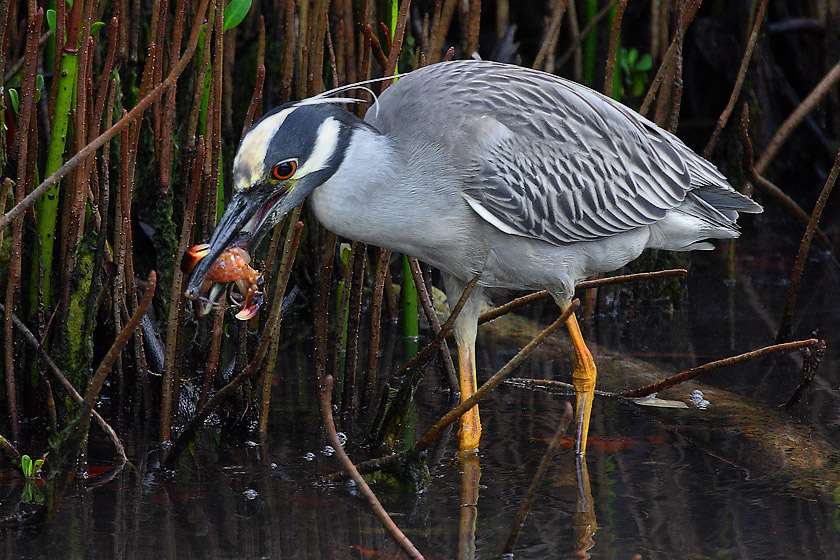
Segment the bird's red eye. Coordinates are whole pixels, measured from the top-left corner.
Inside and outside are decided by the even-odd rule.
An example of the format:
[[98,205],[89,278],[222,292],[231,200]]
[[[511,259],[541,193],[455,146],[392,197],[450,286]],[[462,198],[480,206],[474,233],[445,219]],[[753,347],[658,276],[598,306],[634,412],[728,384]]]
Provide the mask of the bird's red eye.
[[278,164],[273,168],[271,173],[273,177],[278,180],[285,180],[290,178],[295,172],[297,168],[297,164],[295,160],[288,160]]

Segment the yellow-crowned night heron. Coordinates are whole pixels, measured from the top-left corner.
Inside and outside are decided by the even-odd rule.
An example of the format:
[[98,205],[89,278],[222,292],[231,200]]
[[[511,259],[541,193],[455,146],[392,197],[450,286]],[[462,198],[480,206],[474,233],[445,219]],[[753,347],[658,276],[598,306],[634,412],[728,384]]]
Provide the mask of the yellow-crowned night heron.
[[[243,231],[249,234],[252,246],[288,212],[310,195],[313,212],[325,227],[341,236],[412,255],[441,269],[449,301],[457,301],[469,280],[481,272],[479,284],[455,323],[462,400],[468,398],[476,389],[475,344],[481,287],[548,289],[561,309],[569,307],[576,283],[593,274],[615,270],[639,256],[646,247],[680,251],[712,248],[706,240],[738,237],[737,212],[761,213],[761,206],[735,191],[713,165],[690,150],[682,141],[621,104],[586,87],[546,73],[492,62],[452,61],[415,70],[391,85],[368,111],[365,122],[337,105],[350,100],[320,96],[277,108],[267,114],[244,135],[233,164],[234,194],[209,242],[209,257],[199,262],[187,286],[187,296],[195,298],[210,263]],[[577,393],[578,451],[584,453],[596,374],[595,366],[573,314],[567,324],[575,349],[574,385]],[[459,436],[461,450],[478,447],[481,429],[477,406],[462,418]]]

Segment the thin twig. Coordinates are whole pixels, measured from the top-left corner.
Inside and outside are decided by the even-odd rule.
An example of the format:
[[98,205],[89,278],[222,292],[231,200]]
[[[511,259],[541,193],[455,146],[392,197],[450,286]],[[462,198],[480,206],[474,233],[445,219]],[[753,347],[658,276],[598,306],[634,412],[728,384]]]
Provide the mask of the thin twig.
[[788,289],[786,303],[776,340],[778,344],[789,340],[792,334],[793,314],[795,309],[798,289],[809,251],[817,226],[826,203],[836,182],[840,167],[840,151],[838,151],[835,161],[822,189],[809,220],[807,227],[800,244],[796,260],[794,264],[791,280]]
[[[402,48],[409,12],[411,0],[402,0],[399,7],[399,12],[394,34],[390,48],[388,60],[385,69],[385,76],[393,75],[396,71],[400,53]],[[389,79],[381,83],[383,92],[391,82]]]
[[787,140],[793,131],[833,88],[840,78],[840,62],[838,62],[823,78],[778,129],[776,133],[755,165],[756,172],[762,175],[776,155],[781,147]]
[[[84,399],[66,377],[54,361],[41,346],[38,340],[23,322],[15,314],[11,314],[14,325],[23,336],[24,341],[30,346],[30,348],[37,352],[54,376],[70,396],[76,404],[81,405],[84,403]],[[123,445],[113,428],[94,410],[93,413],[93,419],[111,439],[120,458],[123,463],[128,461]],[[0,303],[0,312],[6,314],[6,308]]]
[[627,0],[620,0],[616,8],[610,30],[609,47],[606,61],[603,91],[605,95],[612,96],[613,92],[614,73],[621,30],[621,24],[624,12],[627,6]]
[[384,68],[386,68],[388,64],[388,59],[383,50],[380,41],[373,32],[370,25],[366,25],[362,27],[363,35],[370,41],[372,54],[379,64]]
[[548,467],[557,451],[560,443],[571,422],[573,415],[571,404],[566,402],[564,412],[557,429],[541,461],[530,486],[523,500],[503,550],[503,555],[512,555],[522,527],[527,518],[537,492],[546,474]]
[[719,118],[715,128],[703,152],[703,157],[709,159],[723,129],[729,119],[741,92],[748,68],[753,55],[758,38],[760,29],[763,22],[768,0],[760,0],[754,20],[754,22],[741,64],[737,76],[736,81],[727,104]]
[[549,336],[565,323],[579,305],[579,300],[575,299],[556,321],[540,333],[521,350],[504,366],[481,386],[476,392],[442,417],[415,445],[415,449],[420,452],[427,450],[443,429],[458,419],[477,404],[499,385],[510,373],[529,357],[532,352]]
[[365,385],[362,395],[361,406],[363,410],[367,410],[372,399],[376,385],[379,350],[379,342],[381,330],[381,321],[384,286],[391,254],[389,250],[381,249],[377,268],[374,278],[373,291],[370,306],[370,318],[368,364]]
[[411,368],[425,363],[431,359],[436,352],[439,345],[451,331],[455,321],[461,311],[473,289],[478,281],[480,275],[476,275],[467,285],[458,302],[451,312],[449,317],[433,340],[422,349],[399,370],[394,376],[398,378]]
[[[576,292],[609,285],[660,278],[675,277],[681,277],[687,275],[687,269],[670,269],[668,270],[630,274],[584,281],[576,285]],[[548,291],[544,290],[517,298],[503,305],[482,313],[478,318],[479,325],[488,322],[508,313],[514,309],[523,305],[529,303],[550,297],[551,295]]]
[[342,447],[337,434],[332,414],[331,397],[333,389],[333,376],[329,375],[324,378],[324,385],[319,394],[320,411],[328,437],[347,475],[355,482],[357,487],[365,497],[375,514],[392,537],[411,558],[418,559],[425,558],[397,526],[390,517]]
[[817,344],[819,340],[811,338],[803,340],[781,344],[777,344],[709,363],[690,369],[647,386],[615,393],[615,395],[628,398],[635,398],[644,397],[686,381],[713,370],[737,364],[775,353],[788,351]]
[[[663,59],[640,108],[639,113],[644,116],[647,114],[666,75],[666,73],[671,67],[674,58],[678,53],[679,47],[678,42],[681,38],[679,34],[676,34],[670,45]],[[702,0],[694,0],[684,13],[681,19],[682,32],[684,32],[693,19],[700,7]]]
[[597,14],[580,32],[571,43],[563,55],[558,60],[556,63],[556,68],[561,68],[575,51],[579,49],[579,45],[606,15],[609,13],[619,0],[611,0],[608,4],[603,7]]
[[[23,66],[24,65],[25,55],[19,58],[10,68],[9,70],[5,72],[3,83],[8,83]],[[50,29],[40,37],[38,45],[39,50],[53,34],[52,28]]]
[[[807,225],[810,220],[809,215],[787,194],[774,184],[760,175],[754,166],[753,159],[752,143],[749,137],[749,104],[743,103],[740,133],[742,145],[742,166],[747,178],[753,185],[758,187],[770,195],[786,209],[791,215],[802,223]],[[821,229],[817,228],[816,235],[822,246],[833,252],[833,245],[827,236]]]
[[80,428],[86,431],[94,407],[104,382],[122,351],[140,325],[143,317],[151,304],[155,292],[157,276],[153,269],[149,274],[144,295],[131,317],[120,332],[106,354],[88,385],[85,395],[86,410],[80,422]]
[[550,23],[547,29],[539,51],[531,68],[537,69],[541,68],[549,50],[556,45],[559,28],[561,24],[563,16],[568,5],[568,0],[556,0]]
[[[421,305],[434,335],[437,336],[441,330],[441,326],[434,308],[420,269],[419,263],[416,258],[409,257],[408,260]],[[459,385],[457,377],[446,340],[443,340],[439,346],[438,350],[445,379],[448,384],[451,391],[455,392],[459,391]]]

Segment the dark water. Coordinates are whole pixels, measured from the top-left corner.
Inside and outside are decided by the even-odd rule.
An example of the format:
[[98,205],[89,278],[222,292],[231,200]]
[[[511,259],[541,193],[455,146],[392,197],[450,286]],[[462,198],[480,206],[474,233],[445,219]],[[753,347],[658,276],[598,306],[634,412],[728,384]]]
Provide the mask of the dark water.
[[[707,440],[688,428],[679,411],[646,408],[600,397],[595,404],[585,479],[576,469],[572,449],[563,446],[551,463],[515,548],[515,558],[780,558],[840,558],[840,493],[814,492],[796,487],[767,469],[735,459],[744,442],[736,437]],[[351,484],[319,485],[318,476],[338,468],[337,460],[325,452],[326,441],[318,419],[311,382],[300,382],[296,372],[308,350],[289,348],[289,373],[275,389],[272,439],[265,462],[256,446],[223,447],[191,473],[168,477],[150,469],[138,479],[116,475],[111,481],[79,481],[69,488],[54,523],[37,535],[6,529],[0,549],[7,558],[181,558],[389,559],[404,557]],[[394,519],[427,558],[499,558],[521,502],[553,434],[567,397],[502,385],[481,407],[484,430],[481,453],[475,462],[460,463],[453,438],[430,460],[431,478],[423,493],[381,492],[380,497]],[[672,311],[664,299],[631,311],[619,305],[586,324],[587,337],[600,346],[645,359],[671,372],[773,343],[795,249],[766,236],[743,239],[739,246],[737,284],[726,284],[724,251],[695,256],[684,305]],[[838,442],[840,415],[838,356],[840,309],[837,271],[816,253],[808,265],[796,315],[798,339],[818,328],[829,349],[816,380],[786,418],[815,427],[827,441]],[[798,382],[799,357],[765,359],[715,372],[701,381],[746,397],[764,407],[775,407],[789,396]],[[418,392],[417,431],[421,433],[446,409],[445,399],[431,376]],[[571,358],[540,353],[525,365],[517,376],[569,379]],[[478,342],[479,376],[491,374],[516,351],[485,335]],[[13,477],[5,477],[0,497],[5,509],[17,501],[23,488]],[[461,481],[479,473],[478,502],[462,506]],[[543,323],[553,319],[551,308],[531,310]],[[588,481],[590,493],[580,491]]]

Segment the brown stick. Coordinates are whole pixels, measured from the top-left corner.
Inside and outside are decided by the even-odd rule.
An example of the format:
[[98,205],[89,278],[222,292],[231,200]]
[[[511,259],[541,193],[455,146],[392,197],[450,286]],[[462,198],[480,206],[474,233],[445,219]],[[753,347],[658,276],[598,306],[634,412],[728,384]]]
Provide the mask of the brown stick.
[[319,394],[320,411],[328,437],[346,473],[355,483],[368,502],[375,514],[392,537],[403,549],[409,557],[416,559],[424,559],[422,555],[405,535],[397,526],[390,517],[342,447],[337,434],[332,414],[331,396],[333,389],[333,376],[329,375],[324,378],[324,385]]
[[435,9],[435,17],[433,18],[428,51],[428,60],[430,64],[440,60],[442,48],[451,23],[454,12],[458,4],[458,0],[445,0],[440,6],[440,10]]
[[421,452],[427,450],[443,429],[457,420],[470,409],[477,404],[500,384],[512,371],[528,358],[533,351],[549,336],[565,323],[579,305],[579,300],[575,299],[569,307],[561,315],[557,320],[539,334],[521,350],[504,366],[481,386],[473,395],[443,416],[415,445],[415,449]]
[[737,76],[736,81],[727,104],[719,118],[715,128],[703,152],[703,157],[709,159],[723,129],[729,119],[741,92],[748,68],[753,55],[758,38],[760,29],[763,22],[768,1],[766,0],[760,0],[755,16],[753,25],[748,42]]
[[[162,443],[170,440],[171,426],[175,397],[174,392],[177,367],[177,349],[181,344],[181,325],[179,319],[184,306],[182,291],[183,279],[184,275],[180,267],[176,266],[173,272],[168,315],[163,374],[161,385],[160,430],[159,438]],[[184,255],[192,240],[196,209],[201,189],[201,172],[205,151],[204,137],[200,137],[191,172],[190,189],[184,215],[177,256]]]
[[[434,308],[421,272],[419,263],[416,258],[408,257],[408,261],[421,305],[434,335],[437,336],[441,330],[441,326]],[[438,351],[444,373],[444,377],[451,391],[456,392],[460,390],[458,379],[456,374],[447,343],[444,339],[438,347]]]
[[514,525],[502,551],[503,555],[512,555],[522,527],[527,518],[537,492],[546,474],[548,467],[557,451],[561,440],[570,425],[573,415],[571,404],[566,402],[563,415],[556,431],[541,461],[529,488],[517,514]]
[[564,13],[568,5],[568,0],[556,0],[550,23],[547,30],[539,51],[531,68],[537,69],[541,68],[542,64],[548,53],[549,49],[554,48],[557,41],[557,37]]
[[151,303],[154,295],[156,284],[156,274],[153,269],[149,274],[144,296],[129,320],[125,325],[106,354],[88,385],[84,398],[86,406],[86,410],[80,423],[80,428],[86,430],[96,402],[103,384],[123,349],[139,326]]
[[[411,0],[402,0],[399,7],[399,11],[393,39],[390,47],[388,61],[385,70],[385,76],[393,75],[396,71],[397,65],[402,47],[411,3]],[[382,86],[381,90],[383,91],[392,83],[390,80],[382,81]]]
[[[46,352],[32,332],[27,327],[15,314],[11,314],[14,325],[23,336],[24,341],[35,351],[36,351],[52,373],[76,404],[83,405],[84,399],[66,377],[54,361]],[[124,463],[128,461],[124,448],[118,436],[112,427],[94,410],[93,413],[93,418],[96,422],[111,439],[122,462]],[[5,315],[7,309],[0,303],[0,312]]]
[[652,384],[640,388],[622,391],[614,395],[629,398],[635,398],[644,397],[659,391],[667,389],[678,384],[692,379],[700,375],[716,369],[733,365],[758,358],[769,354],[788,351],[816,344],[818,339],[809,339],[781,344],[777,344],[727,358],[708,363],[685,371]]
[[[681,277],[687,275],[687,269],[670,269],[668,270],[630,274],[584,281],[576,285],[576,291],[580,291],[615,284],[659,278],[674,277]],[[523,305],[529,303],[550,297],[551,295],[548,291],[544,290],[526,295],[481,314],[478,319],[479,325],[488,322],[508,313],[514,309]]]
[[838,62],[823,78],[778,129],[776,133],[755,165],[756,172],[762,175],[778,152],[781,147],[787,140],[793,131],[833,88],[840,78],[840,62]]
[[386,68],[388,64],[388,60],[382,48],[380,41],[373,32],[370,25],[366,25],[362,27],[363,36],[370,41],[372,54],[379,64],[384,68]]
[[51,188],[92,154],[119,133],[127,126],[136,121],[151,104],[157,101],[166,90],[173,86],[190,61],[194,52],[203,21],[204,14],[209,0],[201,0],[192,29],[187,48],[176,66],[163,82],[137,103],[137,105],[112,127],[87,145],[72,157],[54,173],[44,181],[11,210],[0,217],[0,229],[5,228],[13,220],[29,208]]
[[837,179],[838,173],[840,173],[840,151],[838,151],[835,161],[823,187],[810,217],[809,222],[800,244],[796,260],[794,264],[791,280],[788,289],[786,304],[782,317],[779,330],[776,339],[777,343],[788,341],[792,334],[793,315],[796,305],[797,294],[806,259],[818,224],[823,210]]
[[608,4],[603,7],[597,14],[579,33],[571,43],[563,55],[558,60],[555,67],[560,69],[579,47],[580,44],[586,37],[596,26],[612,9],[619,0],[611,0]]
[[608,51],[605,68],[605,74],[603,90],[604,94],[611,97],[613,93],[614,72],[617,54],[622,18],[627,5],[627,0],[620,0],[616,8],[611,26]]
[[[749,125],[749,109],[748,104],[744,103],[742,113],[740,133],[743,150],[742,155],[742,166],[749,181],[770,195],[786,209],[795,218],[804,224],[808,224],[810,220],[809,215],[789,196],[777,186],[759,174],[753,163],[753,153],[748,131]],[[827,236],[821,229],[817,228],[816,235],[822,246],[833,252],[833,245]]]
[[[681,47],[678,42],[681,38],[681,34],[676,34],[668,49],[653,80],[639,111],[642,116],[647,114],[659,88],[666,76],[666,72],[670,69],[674,58],[678,53]],[[684,33],[696,14],[703,0],[694,0],[689,7],[685,10],[681,19],[682,32]]]
[[371,300],[368,363],[365,385],[362,395],[361,407],[364,411],[369,407],[376,385],[379,350],[379,342],[381,331],[381,318],[385,280],[392,251],[381,249],[377,268],[374,278],[373,292]]
[[441,327],[440,332],[436,335],[432,341],[423,348],[398,371],[394,376],[398,378],[411,368],[425,363],[430,360],[437,351],[438,346],[451,331],[455,320],[460,313],[469,296],[479,279],[479,275],[476,275],[467,285],[458,302],[451,312],[449,317]]

